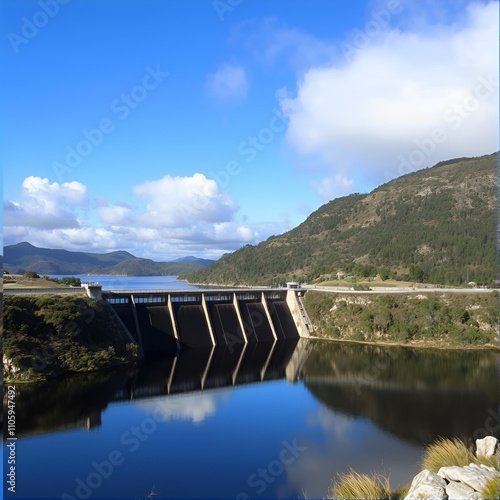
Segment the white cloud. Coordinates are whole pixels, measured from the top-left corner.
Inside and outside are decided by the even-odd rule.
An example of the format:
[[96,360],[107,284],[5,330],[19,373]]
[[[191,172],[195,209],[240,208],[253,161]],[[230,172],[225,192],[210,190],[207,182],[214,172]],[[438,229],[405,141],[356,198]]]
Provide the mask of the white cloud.
[[207,79],[206,84],[209,94],[219,102],[241,100],[246,98],[249,86],[244,67],[232,65],[227,63],[219,67],[215,73],[207,75]]
[[214,180],[208,179],[202,174],[197,173],[190,177],[174,177],[166,176],[159,180],[153,181],[148,181],[143,184],[134,187],[134,192],[139,199],[147,202],[147,209],[140,222],[150,227],[176,227],[185,225],[188,221],[201,221],[213,223],[229,221],[238,207],[228,194],[220,190]]
[[87,192],[85,186],[77,182],[59,184],[55,182],[51,184],[47,178],[31,176],[23,180],[21,192],[21,202],[4,201],[4,226],[30,227],[43,229],[66,228],[74,228],[80,226],[76,213],[76,208],[87,205]]
[[352,193],[355,188],[355,181],[346,177],[341,174],[336,174],[332,177],[326,177],[319,183],[315,181],[311,181],[311,186],[316,189],[321,198],[326,201],[329,200]]
[[[414,169],[430,166],[443,159],[492,153],[498,148],[498,2],[486,4],[473,4],[468,7],[465,20],[461,24],[448,27],[438,26],[423,33],[389,30],[371,44],[356,54],[350,61],[310,69],[298,83],[297,96],[282,95],[281,104],[284,113],[290,118],[287,139],[301,155],[319,155],[330,168],[327,179],[314,185],[320,193],[335,192],[334,183],[349,187],[348,177],[365,180],[378,184],[386,181],[388,171],[397,176],[401,157],[407,159]],[[431,138],[436,130],[442,131],[439,142]],[[349,176],[345,172],[345,163],[351,164]],[[358,190],[353,182],[351,191]]]
[[159,417],[165,421],[173,419],[178,420],[190,420],[195,424],[200,423],[209,417],[212,417],[216,413],[218,406],[225,403],[229,400],[231,395],[230,391],[225,390],[221,390],[214,393],[204,393],[184,394],[156,398],[154,403],[150,402],[140,402],[138,407],[148,414],[152,414]]
[[[290,229],[285,223],[241,223],[236,220],[237,205],[226,192],[220,190],[216,182],[199,173],[188,177],[165,177],[135,186],[131,189],[136,197],[134,205],[120,202],[110,205],[105,197],[93,198],[92,209],[82,213],[86,218],[79,220],[77,214],[80,207],[87,205],[87,188],[79,183],[51,184],[48,179],[29,177],[23,182],[21,202],[4,201],[4,216],[6,223],[4,239],[6,245],[28,241],[36,246],[71,250],[103,252],[120,249],[129,251],[135,255],[156,260],[170,260],[187,255],[218,259],[223,253],[235,250],[245,244],[256,244],[271,235]],[[94,223],[94,210],[99,223]]]

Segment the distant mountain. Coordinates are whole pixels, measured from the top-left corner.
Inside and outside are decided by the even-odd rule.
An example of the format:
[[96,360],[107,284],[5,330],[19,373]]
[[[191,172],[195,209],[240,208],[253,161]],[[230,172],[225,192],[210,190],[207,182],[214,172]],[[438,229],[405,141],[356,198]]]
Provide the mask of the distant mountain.
[[306,221],[294,229],[279,236],[273,236],[256,246],[248,245],[230,254],[226,254],[214,264],[189,276],[190,282],[246,285],[275,283],[292,279],[310,281],[321,276],[335,276],[339,270],[360,276],[373,276],[378,273],[402,279],[434,283],[458,285],[465,282],[474,281],[479,284],[489,284],[496,278],[496,195],[497,183],[496,170],[497,154],[473,158],[462,158],[440,162],[435,166],[402,176],[379,187],[368,194],[356,194],[332,200],[311,214]]
[[188,257],[184,257],[177,259],[171,262],[182,263],[191,263],[200,264],[200,265],[205,267],[210,265],[217,261],[214,260],[198,258],[193,256],[186,256]]
[[40,248],[25,242],[12,245],[4,247],[4,269],[13,274],[22,274],[29,269],[42,275],[55,274],[92,274],[140,276],[167,275],[176,275],[188,273],[202,268],[201,264],[193,262],[156,262],[152,260],[138,258],[126,251],[118,251],[107,253],[95,253],[77,252],[55,249]]

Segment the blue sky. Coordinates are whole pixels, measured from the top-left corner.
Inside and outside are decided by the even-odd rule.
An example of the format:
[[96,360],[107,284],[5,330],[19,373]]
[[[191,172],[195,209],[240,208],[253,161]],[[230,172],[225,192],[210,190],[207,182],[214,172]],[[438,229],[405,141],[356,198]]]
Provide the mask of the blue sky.
[[4,70],[0,86],[1,157],[4,183],[4,245],[26,240],[38,246],[90,251],[128,250],[138,256],[167,261],[188,254],[212,258],[293,228],[326,201],[355,192],[366,192],[395,177],[455,157],[488,154],[498,150],[498,2],[453,0],[99,0],[3,0],[0,5],[1,56]]

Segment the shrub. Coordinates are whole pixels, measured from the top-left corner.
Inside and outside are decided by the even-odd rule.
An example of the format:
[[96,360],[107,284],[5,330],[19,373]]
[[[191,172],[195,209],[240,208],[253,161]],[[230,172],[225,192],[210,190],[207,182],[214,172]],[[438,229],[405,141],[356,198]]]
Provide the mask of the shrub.
[[366,499],[389,499],[404,498],[409,490],[409,485],[394,491],[390,489],[389,479],[382,474],[372,473],[372,475],[362,474],[356,472],[352,469],[347,473],[338,473],[338,480],[335,480],[332,488],[330,492],[330,498],[355,499],[365,498]]
[[[446,438],[440,438],[425,448],[423,458],[422,465],[423,469],[427,469],[432,472],[437,473],[441,467],[448,466],[454,466],[463,467],[468,465],[472,462],[478,465],[482,464],[496,468],[498,464],[498,460],[495,455],[488,458],[477,458],[471,448],[466,445],[463,441],[457,438],[450,439]],[[491,497],[482,497],[486,499]]]
[[137,357],[139,349],[139,347],[137,344],[131,343],[127,343],[126,345],[126,349],[128,353],[134,357]]
[[27,278],[40,278],[40,277],[36,272],[27,270],[29,271],[26,271],[23,276]]

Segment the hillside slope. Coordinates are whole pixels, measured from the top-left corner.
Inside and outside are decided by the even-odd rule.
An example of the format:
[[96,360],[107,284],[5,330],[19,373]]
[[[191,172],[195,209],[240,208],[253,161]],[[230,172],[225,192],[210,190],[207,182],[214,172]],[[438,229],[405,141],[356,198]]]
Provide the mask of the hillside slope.
[[403,176],[381,186],[368,194],[356,194],[332,200],[310,215],[304,223],[281,236],[274,236],[255,246],[248,245],[231,254],[226,254],[214,264],[189,276],[189,281],[199,283],[236,284],[270,284],[291,279],[310,281],[321,275],[342,271],[368,276],[383,268],[396,277],[436,283],[457,285],[464,282],[474,281],[480,284],[488,284],[496,277],[496,171],[496,153],[482,157],[452,160],[440,163],[433,167]]
[[156,262],[152,260],[138,258],[126,251],[117,251],[103,254],[95,253],[76,252],[58,249],[37,248],[26,241],[15,245],[6,246],[4,250],[4,269],[13,274],[22,274],[27,270],[31,270],[43,275],[99,274],[110,275],[144,276],[171,275],[193,272],[204,267],[203,259],[189,258],[194,260],[183,262]]

